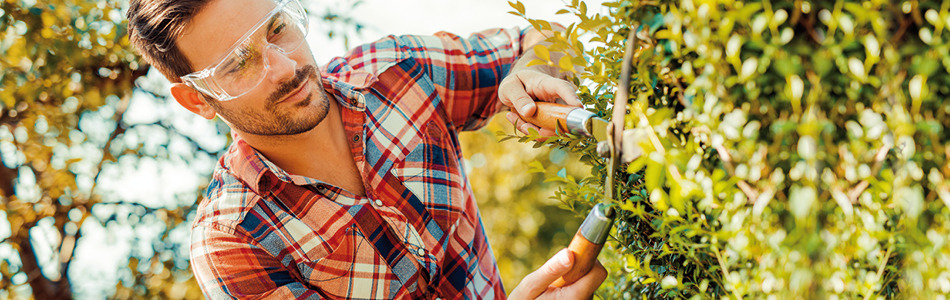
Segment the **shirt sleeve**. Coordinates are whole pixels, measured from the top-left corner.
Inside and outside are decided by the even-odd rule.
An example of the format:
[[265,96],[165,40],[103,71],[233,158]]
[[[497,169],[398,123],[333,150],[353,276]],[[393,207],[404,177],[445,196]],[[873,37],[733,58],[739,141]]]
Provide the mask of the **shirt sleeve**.
[[523,32],[517,28],[509,29],[492,29],[475,33],[467,38],[445,32],[439,32],[432,36],[400,36],[397,41],[409,52],[410,56],[426,68],[438,94],[442,97],[445,111],[457,130],[472,130],[482,127],[503,106],[498,100],[497,90],[499,83],[509,72],[518,57],[522,54],[521,43]]
[[207,299],[319,299],[323,299],[318,292],[308,289],[301,283],[295,280],[289,270],[274,257],[253,243],[249,236],[244,236],[237,231],[210,224],[198,224],[192,231],[191,262],[195,277]]

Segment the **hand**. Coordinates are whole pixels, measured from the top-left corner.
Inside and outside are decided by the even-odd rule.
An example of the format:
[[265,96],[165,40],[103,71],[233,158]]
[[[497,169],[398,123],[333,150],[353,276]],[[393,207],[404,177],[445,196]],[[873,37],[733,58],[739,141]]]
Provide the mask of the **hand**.
[[535,129],[543,136],[553,136],[556,132],[552,129],[542,129],[535,125],[525,121],[521,116],[533,116],[536,112],[535,99],[548,102],[560,102],[560,100],[569,105],[581,107],[582,103],[575,94],[576,88],[571,82],[557,78],[543,72],[530,68],[516,68],[500,83],[498,91],[500,102],[511,109],[505,117],[521,132],[527,134],[531,128]]
[[549,285],[568,272],[573,265],[573,253],[564,248],[550,259],[540,268],[525,277],[509,296],[510,299],[518,300],[527,299],[591,299],[594,292],[606,278],[608,271],[597,261],[591,271],[575,282],[559,288]]

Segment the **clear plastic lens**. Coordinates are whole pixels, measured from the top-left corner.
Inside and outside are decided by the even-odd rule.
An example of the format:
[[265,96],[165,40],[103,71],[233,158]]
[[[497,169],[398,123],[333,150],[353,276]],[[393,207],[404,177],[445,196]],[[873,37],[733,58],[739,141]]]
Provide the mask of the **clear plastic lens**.
[[222,101],[230,100],[240,96],[259,85],[268,70],[267,51],[276,50],[284,54],[293,52],[304,42],[307,31],[307,18],[305,12],[296,0],[281,2],[276,9],[263,20],[236,45],[232,49],[224,59],[212,68],[196,72],[182,77],[184,81],[193,87]]
[[232,95],[244,94],[245,90],[257,85],[263,77],[261,73],[264,71],[265,65],[264,51],[266,50],[261,43],[253,43],[243,45],[235,49],[222,63],[215,71],[214,80],[221,82],[225,91]]

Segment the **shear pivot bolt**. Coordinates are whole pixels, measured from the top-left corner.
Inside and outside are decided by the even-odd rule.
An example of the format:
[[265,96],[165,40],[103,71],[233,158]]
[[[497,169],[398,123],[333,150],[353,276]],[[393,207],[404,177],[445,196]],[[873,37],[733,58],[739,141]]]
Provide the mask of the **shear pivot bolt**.
[[611,151],[609,143],[606,141],[601,141],[597,144],[597,148],[596,150],[599,156],[603,158],[605,158],[610,157]]

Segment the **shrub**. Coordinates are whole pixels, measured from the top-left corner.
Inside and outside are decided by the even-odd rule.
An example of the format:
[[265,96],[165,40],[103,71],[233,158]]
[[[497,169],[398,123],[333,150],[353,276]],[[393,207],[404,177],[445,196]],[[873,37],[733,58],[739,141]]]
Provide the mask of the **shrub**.
[[[583,1],[574,0],[561,13],[575,14],[579,20],[566,33],[549,38],[546,50],[570,53],[571,59],[542,62],[563,68],[583,67],[576,80],[588,109],[606,118],[610,116],[627,36],[636,31],[630,104],[625,121],[625,142],[641,147],[644,153],[626,164],[616,176],[622,212],[604,256],[612,276],[598,293],[605,298],[744,298],[837,298],[904,297],[934,299],[950,294],[950,165],[947,160],[949,152],[950,103],[942,100],[950,95],[950,2],[926,1],[688,1],[646,1],[610,0],[604,3],[606,13],[591,13]],[[554,196],[568,207],[591,206],[604,197],[605,160],[597,157],[593,140],[564,134],[541,143],[579,153],[592,168],[589,178],[547,176],[564,184]],[[528,19],[537,28],[549,27],[548,21]],[[514,2],[515,14],[525,16],[524,7]]]

